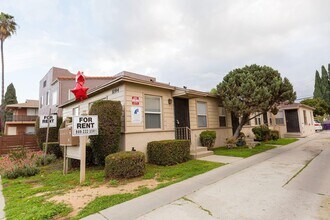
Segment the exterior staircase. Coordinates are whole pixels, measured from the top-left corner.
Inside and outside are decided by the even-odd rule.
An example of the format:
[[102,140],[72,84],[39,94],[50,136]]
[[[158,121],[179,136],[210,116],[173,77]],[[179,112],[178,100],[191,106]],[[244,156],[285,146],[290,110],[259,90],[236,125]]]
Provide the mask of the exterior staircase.
[[203,157],[209,156],[214,154],[213,151],[211,151],[207,150],[207,147],[198,146],[195,148],[191,148],[190,153],[191,157],[195,159]]

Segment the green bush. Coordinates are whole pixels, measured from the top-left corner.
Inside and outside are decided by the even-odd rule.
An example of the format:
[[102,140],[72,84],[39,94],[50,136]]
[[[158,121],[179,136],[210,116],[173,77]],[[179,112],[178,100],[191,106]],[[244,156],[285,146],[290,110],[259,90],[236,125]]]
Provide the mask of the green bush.
[[105,173],[106,177],[123,178],[131,178],[140,176],[144,175],[146,171],[145,160],[145,156],[142,152],[134,151],[128,151],[126,152],[120,152],[108,155],[105,159]]
[[9,171],[3,173],[4,178],[13,179],[20,177],[26,177],[33,176],[39,173],[40,171],[39,167],[26,165],[23,167],[14,167],[14,169],[8,170]]
[[46,154],[45,159],[42,155],[42,157],[38,157],[37,161],[36,162],[37,166],[45,166],[52,163],[57,159],[56,155],[52,154]]
[[105,157],[110,154],[118,152],[119,148],[121,133],[121,125],[122,107],[120,102],[118,101],[101,100],[94,103],[90,110],[90,115],[98,115],[99,129],[99,135],[91,136],[90,139],[90,144],[93,151],[94,157],[97,164],[104,165]]
[[[46,140],[46,136],[47,128],[39,128],[39,116],[36,121],[35,128],[35,129],[37,140],[38,145],[42,150],[43,144]],[[58,142],[59,129],[62,123],[62,117],[57,117],[57,127],[51,128],[49,128],[49,135],[48,142]]]
[[265,125],[260,125],[262,126],[254,127],[252,130],[255,136],[255,139],[258,141],[266,141],[270,139],[270,129]]
[[275,130],[271,130],[270,132],[270,136],[271,140],[278,140],[280,137],[279,131]]
[[203,146],[208,147],[206,148],[210,149],[214,146],[216,138],[216,132],[214,131],[207,130],[202,132],[201,131],[200,137],[200,141],[202,145]]
[[[63,157],[63,153],[60,146],[58,142],[49,142],[47,146],[47,154],[53,154],[57,157],[55,158],[59,158]],[[46,143],[43,143],[43,152],[45,149]]]
[[147,146],[147,148],[148,162],[152,164],[162,165],[164,166],[168,165],[172,165],[184,162],[189,160],[190,158],[190,142],[187,140],[165,140],[161,141],[157,141],[149,142]]

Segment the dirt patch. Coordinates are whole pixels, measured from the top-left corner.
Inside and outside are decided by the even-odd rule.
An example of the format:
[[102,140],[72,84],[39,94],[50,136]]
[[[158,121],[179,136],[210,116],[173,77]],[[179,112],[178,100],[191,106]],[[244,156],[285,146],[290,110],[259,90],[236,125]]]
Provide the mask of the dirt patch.
[[329,218],[330,214],[330,197],[326,196],[321,205],[319,211],[319,215],[318,219],[323,220],[325,220]]
[[67,204],[71,205],[73,210],[69,216],[74,216],[89,203],[97,197],[102,196],[107,196],[116,194],[133,193],[138,189],[142,187],[146,187],[151,189],[156,187],[159,182],[154,179],[149,179],[147,180],[143,180],[131,182],[124,185],[120,185],[115,187],[108,184],[103,184],[96,188],[94,187],[78,187],[67,192],[63,195],[58,195],[53,197],[49,199],[49,201],[58,202],[63,202]]

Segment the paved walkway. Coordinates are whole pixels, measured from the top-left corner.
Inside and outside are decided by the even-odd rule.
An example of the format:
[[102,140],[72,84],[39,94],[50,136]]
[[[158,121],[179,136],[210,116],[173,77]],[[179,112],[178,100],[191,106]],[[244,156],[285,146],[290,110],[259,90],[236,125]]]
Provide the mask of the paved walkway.
[[203,158],[198,158],[198,160],[202,160],[206,161],[222,163],[232,163],[243,159],[245,158],[239,157],[226,156],[216,155],[209,155],[211,156],[201,157]]
[[[311,159],[320,152],[319,151],[311,152],[306,150],[302,150],[300,146],[304,145],[318,138],[322,133],[297,141],[289,145],[271,150],[265,152],[227,165],[178,183],[101,211],[98,213],[87,217],[84,219],[126,219],[208,219],[213,219],[217,218],[228,219],[242,218],[249,219],[260,219],[260,215],[265,219],[273,217],[265,214],[271,206],[272,201],[281,201],[274,190],[279,183],[280,188]],[[298,197],[296,192],[293,194],[287,193],[289,201],[293,204]],[[274,209],[280,213],[289,208],[283,207],[278,202]],[[301,205],[309,211],[308,205],[297,203],[298,208]],[[253,212],[252,209],[258,209],[260,212]],[[261,215],[259,208],[265,215]],[[258,200],[252,201],[257,196]],[[320,198],[315,199],[318,203]],[[301,193],[302,197],[306,194]],[[260,167],[257,165],[264,164]]]

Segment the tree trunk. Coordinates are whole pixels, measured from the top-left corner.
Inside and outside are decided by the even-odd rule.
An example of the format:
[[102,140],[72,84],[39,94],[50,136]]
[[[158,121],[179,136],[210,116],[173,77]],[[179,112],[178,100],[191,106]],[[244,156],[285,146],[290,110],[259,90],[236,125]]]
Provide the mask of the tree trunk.
[[245,124],[247,123],[249,119],[249,115],[245,114],[244,114],[240,123],[235,132],[233,136],[233,138],[237,139],[239,136],[240,132]]
[[4,123],[5,121],[4,114],[5,116],[4,111],[4,60],[3,45],[4,41],[2,39],[1,42],[1,54],[2,70],[2,85],[1,102],[1,130],[3,134],[4,130]]

